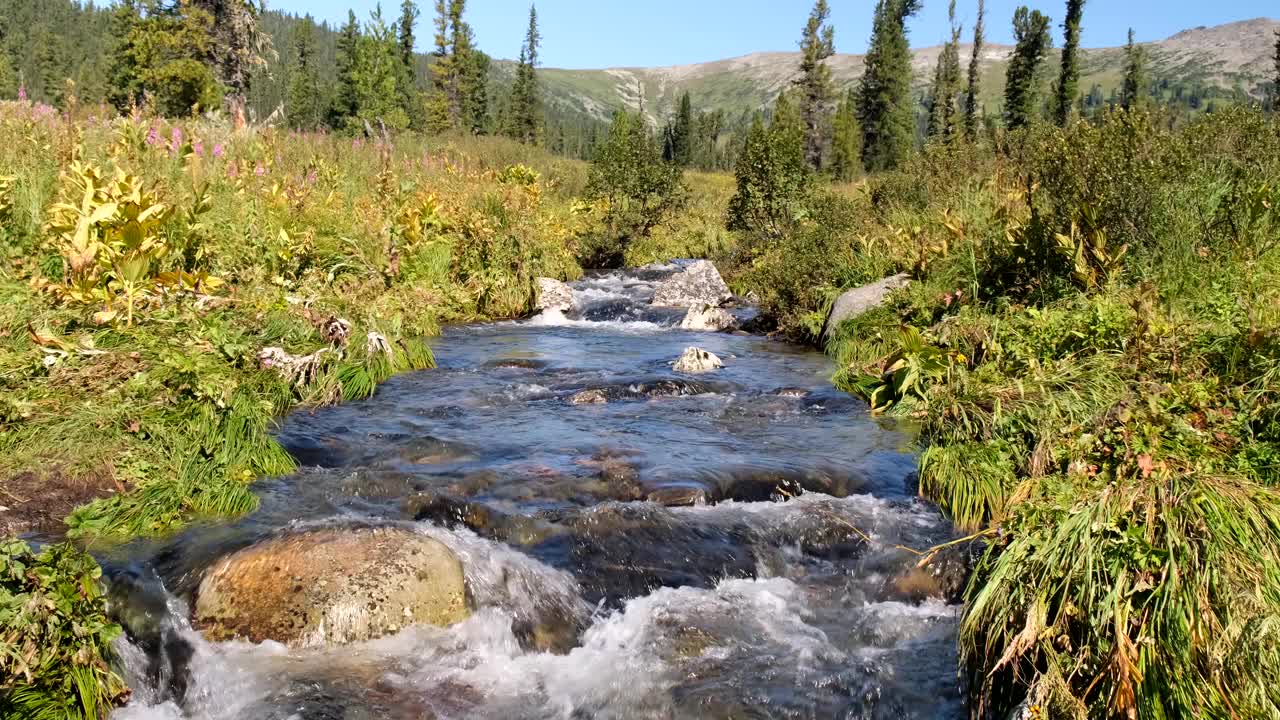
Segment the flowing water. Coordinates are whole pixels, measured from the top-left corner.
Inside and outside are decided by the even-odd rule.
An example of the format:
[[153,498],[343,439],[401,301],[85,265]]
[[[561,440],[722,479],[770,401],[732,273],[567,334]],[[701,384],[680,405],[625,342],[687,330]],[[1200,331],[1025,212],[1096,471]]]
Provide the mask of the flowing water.
[[[868,416],[865,406],[829,386],[831,365],[818,353],[752,335],[681,332],[681,312],[648,306],[656,283],[677,267],[597,275],[573,285],[580,312],[569,318],[553,311],[526,322],[451,328],[435,346],[439,369],[395,377],[368,400],[289,417],[279,435],[304,467],[294,476],[260,482],[261,509],[242,521],[196,526],[166,541],[133,543],[103,559],[131,637],[120,643],[135,695],[118,720],[196,719],[531,718],[954,718],[963,715],[954,662],[957,605],[908,592],[892,580],[916,563],[910,551],[946,540],[951,530],[937,513],[913,497],[905,436]],[[441,540],[462,559],[474,614],[453,628],[418,627],[375,641],[340,648],[297,650],[270,643],[208,643],[187,624],[191,596],[203,571],[217,559],[263,538],[300,527],[396,523]],[[722,357],[725,369],[696,377],[675,374],[670,363],[692,344]]]

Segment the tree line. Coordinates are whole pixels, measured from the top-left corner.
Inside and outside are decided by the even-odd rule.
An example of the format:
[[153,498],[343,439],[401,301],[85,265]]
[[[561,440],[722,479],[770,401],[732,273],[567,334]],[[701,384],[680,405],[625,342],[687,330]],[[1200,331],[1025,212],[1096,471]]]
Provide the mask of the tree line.
[[[500,72],[476,44],[474,32],[465,19],[465,0],[435,0],[430,53],[416,53],[420,12],[413,0],[402,1],[398,18],[385,17],[380,6],[362,21],[352,12],[340,27],[262,9],[255,0],[121,0],[112,6],[66,0],[9,0],[0,11],[0,98],[19,95],[60,106],[73,99],[88,104],[107,102],[122,110],[144,103],[169,116],[220,107],[262,120],[272,116],[294,128],[363,132],[404,129],[505,135],[573,157],[591,158],[608,131],[607,124],[579,110],[545,102],[537,79],[541,39],[536,8],[530,8],[528,29],[513,72]],[[997,125],[1016,129],[1039,117],[1063,123],[1113,107],[1158,104],[1187,113],[1213,110],[1221,102],[1249,102],[1244,91],[1175,83],[1151,77],[1142,45],[1128,43],[1122,84],[1105,96],[1097,84],[1080,92],[1080,37],[1086,0],[1066,0],[1059,76],[1050,84],[1046,78],[1046,60],[1053,47],[1051,18],[1038,10],[1020,6],[1011,18],[1016,46],[1007,67],[1002,112],[989,116],[982,105],[981,88],[986,11],[980,0],[966,73],[959,53],[962,34],[954,0],[949,5],[950,29],[926,93],[915,94],[906,22],[921,9],[921,0],[876,0],[865,72],[853,88],[836,88],[826,62],[837,49],[827,0],[817,1],[802,31],[796,80],[786,91],[804,129],[804,155],[809,168],[842,179],[895,167],[920,144],[971,139]],[[756,113],[696,108],[686,92],[657,136],[664,158],[683,167],[730,171],[744,153]],[[1265,89],[1268,104],[1280,104],[1279,78]],[[761,121],[772,121],[777,108],[761,108]],[[1280,44],[1277,40],[1277,71],[1280,75]]]

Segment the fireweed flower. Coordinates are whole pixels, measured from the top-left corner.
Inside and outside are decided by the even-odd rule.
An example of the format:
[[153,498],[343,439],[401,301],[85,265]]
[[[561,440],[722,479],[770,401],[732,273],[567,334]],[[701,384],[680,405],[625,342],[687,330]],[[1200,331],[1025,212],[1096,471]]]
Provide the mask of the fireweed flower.
[[178,127],[174,127],[171,132],[170,145],[170,151],[175,153],[179,151],[182,145],[183,137],[182,130]]
[[265,167],[260,163],[256,165],[254,172],[256,176],[261,177],[266,175],[267,171]]
[[214,158],[219,158],[223,157],[224,151],[223,145],[219,142],[214,144],[212,152]]
[[146,144],[149,146],[154,146],[160,143],[158,129],[153,125],[149,130],[146,139]]
[[18,102],[26,102],[28,99],[27,91],[25,85],[21,85],[18,90]]
[[203,157],[204,153],[204,149],[203,142],[198,139],[193,140],[193,154],[198,157]]

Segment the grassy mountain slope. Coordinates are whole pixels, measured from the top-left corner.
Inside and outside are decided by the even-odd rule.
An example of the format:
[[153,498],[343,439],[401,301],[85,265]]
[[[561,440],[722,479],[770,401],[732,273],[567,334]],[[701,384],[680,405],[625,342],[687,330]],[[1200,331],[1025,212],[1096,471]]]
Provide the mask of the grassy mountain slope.
[[[572,70],[546,69],[542,72],[550,102],[604,119],[616,108],[641,109],[655,121],[668,115],[684,91],[690,92],[695,108],[722,109],[732,114],[760,108],[772,101],[795,75],[799,55],[793,52],[763,52],[715,62],[655,68],[615,68],[600,70]],[[1230,97],[1236,90],[1260,98],[1269,82],[1275,30],[1280,29],[1280,21],[1260,18],[1216,26],[1190,29],[1159,42],[1145,44],[1153,80],[1213,90],[1221,97]],[[1123,48],[1098,48],[1083,51],[1081,89],[1086,92],[1096,83],[1105,95],[1118,86],[1123,64]],[[1003,91],[1004,71],[1012,46],[990,45],[984,53],[984,99],[989,108],[998,108]],[[854,85],[863,72],[863,55],[839,54],[829,61],[836,81],[842,88]],[[922,93],[934,69],[941,46],[916,49],[914,63],[917,86]],[[1057,56],[1053,52],[1046,70],[1046,83],[1056,68]],[[960,51],[966,59],[972,50],[967,44]]]

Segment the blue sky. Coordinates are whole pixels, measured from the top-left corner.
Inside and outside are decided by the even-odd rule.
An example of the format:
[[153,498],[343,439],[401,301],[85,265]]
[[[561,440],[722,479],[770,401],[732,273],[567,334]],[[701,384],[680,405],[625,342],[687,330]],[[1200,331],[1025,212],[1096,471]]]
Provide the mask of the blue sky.
[[[809,0],[538,0],[545,67],[587,68],[668,65],[716,60],[761,50],[793,50],[813,1]],[[1089,0],[1085,12],[1083,44],[1088,47],[1121,45],[1131,24],[1142,41],[1162,39],[1182,29],[1265,16],[1280,16],[1276,0]],[[527,22],[528,3],[524,0],[469,0],[467,14],[483,50],[500,59],[517,56]],[[873,0],[831,0],[838,52],[864,52],[869,37]],[[334,23],[344,20],[349,7],[364,21],[376,0],[268,0],[269,8],[313,15]],[[946,0],[924,0],[925,10],[909,24],[913,47],[941,44],[946,35]],[[1027,0],[988,0],[988,37],[992,42],[1011,43],[1010,19],[1015,8]],[[418,31],[420,46],[430,42],[432,0],[417,0],[423,14]],[[1030,3],[1053,17],[1059,41],[1064,0]],[[958,15],[969,32],[976,9],[977,0],[958,0]],[[399,13],[400,0],[384,0],[384,13],[393,16]]]

